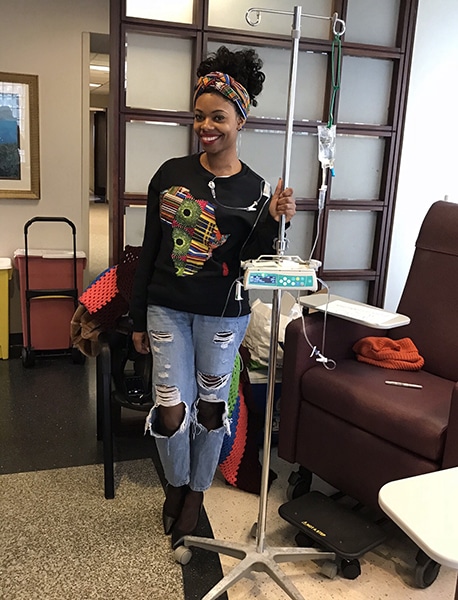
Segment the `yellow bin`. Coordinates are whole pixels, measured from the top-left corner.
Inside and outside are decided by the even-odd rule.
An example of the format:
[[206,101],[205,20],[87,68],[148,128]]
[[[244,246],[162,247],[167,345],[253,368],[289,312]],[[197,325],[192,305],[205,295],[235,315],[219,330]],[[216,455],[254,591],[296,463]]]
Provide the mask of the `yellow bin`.
[[10,258],[0,258],[0,359],[8,359],[9,353],[9,281],[12,276],[12,263]]

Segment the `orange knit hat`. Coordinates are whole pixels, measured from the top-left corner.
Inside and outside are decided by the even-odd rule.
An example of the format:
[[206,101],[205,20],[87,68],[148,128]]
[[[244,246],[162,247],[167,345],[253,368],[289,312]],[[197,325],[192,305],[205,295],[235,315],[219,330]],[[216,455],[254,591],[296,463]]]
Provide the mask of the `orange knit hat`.
[[418,350],[410,338],[404,338],[397,340],[384,337],[368,336],[357,341],[353,347],[357,360],[384,368],[404,370],[420,370],[424,364],[424,358],[419,354]]

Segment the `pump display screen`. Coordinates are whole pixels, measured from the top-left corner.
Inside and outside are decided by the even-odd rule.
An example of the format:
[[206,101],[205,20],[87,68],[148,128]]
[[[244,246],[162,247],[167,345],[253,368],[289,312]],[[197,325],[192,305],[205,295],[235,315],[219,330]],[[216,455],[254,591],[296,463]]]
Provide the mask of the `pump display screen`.
[[250,283],[253,284],[276,285],[277,281],[277,277],[275,274],[267,273],[250,273]]

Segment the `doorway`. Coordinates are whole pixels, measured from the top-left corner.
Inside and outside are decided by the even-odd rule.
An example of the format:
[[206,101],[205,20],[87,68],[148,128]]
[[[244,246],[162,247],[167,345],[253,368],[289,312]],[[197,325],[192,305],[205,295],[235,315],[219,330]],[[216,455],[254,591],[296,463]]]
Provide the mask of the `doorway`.
[[90,166],[89,189],[89,243],[88,278],[90,282],[94,279],[109,266],[109,199],[107,195],[108,151],[108,133],[109,79],[110,72],[109,57],[109,35],[90,33],[90,75],[89,79],[90,91]]

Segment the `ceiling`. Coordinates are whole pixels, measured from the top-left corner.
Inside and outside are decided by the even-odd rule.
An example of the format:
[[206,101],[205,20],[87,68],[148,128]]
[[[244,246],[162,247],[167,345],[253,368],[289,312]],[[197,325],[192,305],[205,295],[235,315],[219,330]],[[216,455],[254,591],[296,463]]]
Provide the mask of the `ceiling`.
[[109,55],[95,52],[90,52],[90,90],[92,95],[108,95],[109,91]]
[[110,41],[109,35],[104,34],[90,33],[90,75],[91,95],[108,95],[109,91],[109,63]]

